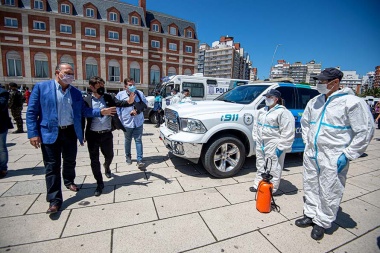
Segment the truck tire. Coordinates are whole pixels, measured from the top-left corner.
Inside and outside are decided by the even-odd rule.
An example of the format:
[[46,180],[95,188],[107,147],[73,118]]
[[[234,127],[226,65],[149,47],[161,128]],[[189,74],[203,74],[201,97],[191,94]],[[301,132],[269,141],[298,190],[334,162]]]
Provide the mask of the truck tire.
[[205,169],[212,175],[218,178],[225,178],[230,177],[236,174],[242,167],[245,161],[246,153],[245,148],[242,142],[235,136],[231,135],[228,135],[221,138],[217,139],[207,146],[205,150],[202,155],[202,163]]
[[155,115],[155,113],[153,110],[149,116],[149,119],[151,123],[156,124],[157,123],[157,119]]

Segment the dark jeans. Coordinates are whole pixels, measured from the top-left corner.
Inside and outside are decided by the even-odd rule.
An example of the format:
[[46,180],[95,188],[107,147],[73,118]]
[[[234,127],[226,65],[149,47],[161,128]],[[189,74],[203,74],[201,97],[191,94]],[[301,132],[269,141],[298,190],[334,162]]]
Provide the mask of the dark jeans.
[[8,130],[3,131],[5,132],[0,133],[0,170],[7,171],[8,167],[7,165],[8,163],[9,155],[8,157],[8,152],[6,144],[6,141]]
[[155,111],[155,116],[157,120],[157,122],[156,126],[160,126],[161,122],[162,124],[162,120],[161,113],[159,111]]
[[62,176],[64,181],[64,185],[67,187],[72,184],[74,184],[75,175],[75,171],[77,151],[77,137],[73,126],[71,126],[66,129],[59,129],[58,137],[55,143],[51,144],[42,144],[41,147],[44,162],[46,173],[45,177],[46,181],[47,191],[47,201],[53,204],[61,205],[63,201],[62,195],[61,182],[61,156],[62,154],[63,163]]
[[105,167],[109,167],[112,162],[114,156],[113,145],[113,136],[112,132],[101,133],[97,133],[92,131],[88,131],[86,135],[87,144],[91,162],[91,166],[94,177],[96,180],[98,185],[103,185],[103,179],[101,171],[101,167],[99,159],[99,147],[105,159]]

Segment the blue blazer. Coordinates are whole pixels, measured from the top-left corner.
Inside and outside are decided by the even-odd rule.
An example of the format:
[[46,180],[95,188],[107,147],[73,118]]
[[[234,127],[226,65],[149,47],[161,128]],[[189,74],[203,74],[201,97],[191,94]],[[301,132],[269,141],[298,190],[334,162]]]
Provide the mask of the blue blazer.
[[[28,138],[37,137],[41,137],[42,144],[53,144],[57,139],[59,130],[57,106],[56,87],[54,80],[37,83],[34,87],[31,94],[26,115],[26,122],[28,133]],[[101,117],[100,109],[96,109],[88,108],[85,104],[80,91],[72,85],[69,93],[71,94],[74,126],[77,137],[80,143],[83,144],[83,139],[82,117]]]

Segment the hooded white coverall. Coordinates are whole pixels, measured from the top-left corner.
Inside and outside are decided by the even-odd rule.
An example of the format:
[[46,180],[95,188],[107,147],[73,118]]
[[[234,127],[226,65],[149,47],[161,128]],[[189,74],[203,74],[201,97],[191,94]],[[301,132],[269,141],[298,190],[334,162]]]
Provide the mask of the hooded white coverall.
[[[279,186],[284,163],[285,153],[291,150],[291,148],[295,135],[295,119],[291,112],[281,105],[276,105],[268,111],[269,107],[265,107],[258,110],[255,119],[256,119],[253,128],[253,138],[256,142],[256,163],[257,173],[254,182],[254,188],[257,189],[259,183],[262,179],[261,174],[265,172],[265,168],[264,168],[267,158],[272,158],[272,167],[269,159],[268,164],[268,170],[271,169],[270,173],[273,177],[271,181],[273,184],[273,193],[276,192]],[[276,148],[283,151],[279,158],[276,156]]]
[[303,161],[304,170],[303,175],[303,180],[305,200],[304,207],[304,215],[311,218],[314,223],[324,228],[330,228],[333,221],[335,220],[343,194],[349,163],[338,173],[337,160],[343,152],[349,160],[353,160],[357,158],[365,151],[371,140],[374,134],[374,122],[372,117],[364,100],[355,96],[353,91],[349,87],[335,92],[326,99],[324,94],[315,97],[309,101],[301,118],[302,136],[305,146]]

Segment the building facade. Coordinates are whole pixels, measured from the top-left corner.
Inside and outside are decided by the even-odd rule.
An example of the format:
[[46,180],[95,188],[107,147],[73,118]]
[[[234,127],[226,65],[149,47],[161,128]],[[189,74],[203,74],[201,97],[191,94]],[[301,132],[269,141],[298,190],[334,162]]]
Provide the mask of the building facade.
[[276,65],[271,68],[270,79],[283,78],[292,78],[295,83],[307,83],[315,86],[316,81],[312,78],[320,73],[321,73],[321,64],[317,63],[313,60],[305,64],[301,62],[296,62],[292,64],[283,60],[278,60]]
[[373,87],[379,88],[380,86],[380,66],[376,66],[375,69],[375,73],[374,78]]
[[341,87],[347,87],[353,89],[353,91],[357,93],[358,94],[360,94],[361,90],[362,79],[360,77],[359,79],[359,74],[356,73],[356,71],[342,71],[343,73],[343,77],[340,83]]
[[251,63],[249,60],[248,53],[244,53],[244,49],[241,47],[240,43],[235,43],[233,37],[227,36],[221,36],[220,40],[213,42],[211,47],[206,44],[201,44],[199,50],[200,54],[204,55],[204,57],[199,56],[198,61],[198,72],[203,74],[204,76],[220,78],[249,79]]
[[97,75],[105,79],[107,89],[117,91],[124,87],[120,84],[124,78],[130,77],[134,78],[140,89],[147,90],[148,84],[153,85],[159,82],[163,76],[178,74],[194,74],[197,69],[198,40],[194,23],[164,14],[146,10],[146,0],[139,0],[138,6],[111,0],[1,0],[0,13],[0,68],[2,72],[1,83],[15,82],[20,85],[31,86],[37,82],[53,78],[56,65],[63,62],[71,64],[75,71],[75,81],[73,85],[84,91],[88,85],[88,81],[91,76]]

